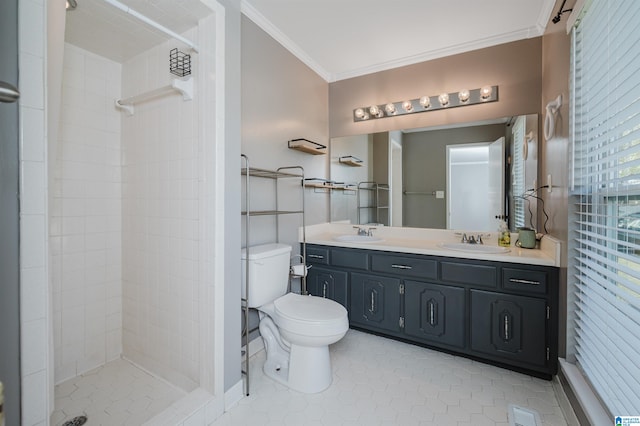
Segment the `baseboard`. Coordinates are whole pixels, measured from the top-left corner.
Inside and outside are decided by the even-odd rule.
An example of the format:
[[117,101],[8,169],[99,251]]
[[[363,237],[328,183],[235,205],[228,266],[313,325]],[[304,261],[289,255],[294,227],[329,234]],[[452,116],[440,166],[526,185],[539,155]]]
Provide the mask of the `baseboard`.
[[[264,350],[264,343],[263,339],[259,336],[258,337],[254,339],[249,342],[249,357],[253,357],[256,354],[262,350]],[[243,345],[243,349],[244,351],[244,347]]]
[[225,392],[224,397],[224,401],[225,411],[227,411],[234,406],[241,400],[244,398],[244,382],[242,379]]
[[559,379],[574,411],[580,425],[592,425],[596,426],[609,424],[613,424],[613,416],[610,415],[580,371],[574,364],[568,362],[563,358],[559,358]]
[[577,417],[573,407],[570,400],[565,391],[563,384],[558,376],[554,376],[552,383],[555,395],[568,426],[581,426],[581,424]]

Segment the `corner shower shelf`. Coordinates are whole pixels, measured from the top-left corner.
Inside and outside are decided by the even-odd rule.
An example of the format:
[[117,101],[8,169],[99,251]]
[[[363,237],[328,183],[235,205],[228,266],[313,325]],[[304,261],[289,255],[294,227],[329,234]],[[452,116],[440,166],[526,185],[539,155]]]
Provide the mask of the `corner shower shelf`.
[[133,96],[123,99],[116,100],[115,103],[116,108],[124,110],[129,115],[134,115],[134,104],[142,102],[177,91],[180,93],[185,101],[192,100],[194,90],[193,77],[185,80],[179,79],[173,79],[170,85],[165,86]]
[[321,155],[327,153],[327,146],[305,139],[301,138],[299,139],[295,139],[288,141],[288,148],[297,150],[315,155]]

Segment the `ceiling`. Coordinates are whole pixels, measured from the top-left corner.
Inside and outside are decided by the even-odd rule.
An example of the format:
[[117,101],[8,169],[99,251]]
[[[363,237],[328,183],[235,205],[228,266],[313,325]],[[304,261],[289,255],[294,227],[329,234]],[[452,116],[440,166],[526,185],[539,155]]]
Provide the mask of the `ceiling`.
[[[140,53],[169,39],[167,35],[148,25],[143,24],[136,18],[103,0],[77,0],[77,9],[66,12],[65,41],[117,62],[122,63]],[[180,34],[187,30],[196,26],[199,19],[210,14],[211,10],[204,5],[200,0],[117,0],[121,5],[132,9],[164,26],[174,32]]]
[[335,81],[517,40],[543,35],[554,6],[555,0],[300,0],[242,0],[242,12],[326,80]]
[[[556,0],[259,0],[240,0],[243,13],[327,81],[331,82],[508,42],[543,35]],[[65,40],[73,44],[121,63],[141,52],[166,40],[167,36],[107,3],[114,0],[78,0],[78,8],[67,13]],[[115,0],[125,7],[129,7],[179,34],[195,26],[199,19],[211,13],[204,0]]]

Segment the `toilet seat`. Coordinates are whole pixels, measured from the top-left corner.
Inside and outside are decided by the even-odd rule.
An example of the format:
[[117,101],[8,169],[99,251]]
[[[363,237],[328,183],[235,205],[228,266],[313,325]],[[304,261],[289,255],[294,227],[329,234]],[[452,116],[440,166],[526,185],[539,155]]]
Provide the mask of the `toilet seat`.
[[289,293],[273,301],[274,309],[274,320],[279,327],[292,333],[304,335],[309,337],[318,336],[328,336],[335,335],[346,332],[348,328],[348,315],[346,309],[338,303],[332,300],[314,296],[305,296],[293,293]]

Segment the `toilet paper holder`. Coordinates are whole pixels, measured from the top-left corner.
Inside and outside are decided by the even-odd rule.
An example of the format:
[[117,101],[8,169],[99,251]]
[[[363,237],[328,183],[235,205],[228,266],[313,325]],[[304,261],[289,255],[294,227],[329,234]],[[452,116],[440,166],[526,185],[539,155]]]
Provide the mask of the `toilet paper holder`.
[[[290,267],[290,275],[293,277],[306,277],[308,269],[312,266],[310,265],[304,265],[304,257],[300,255],[295,255],[291,257],[292,263]],[[299,258],[303,263],[293,263],[293,260]]]

